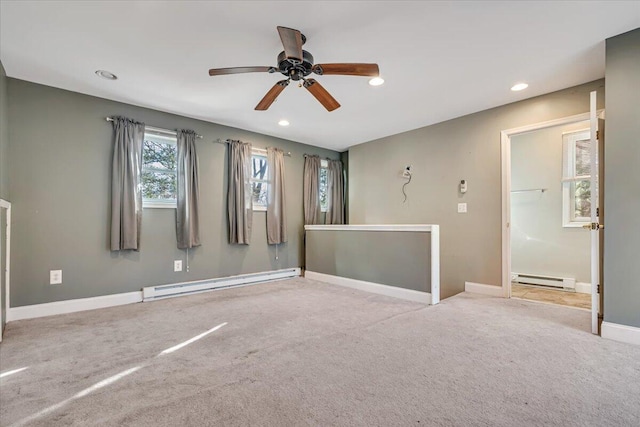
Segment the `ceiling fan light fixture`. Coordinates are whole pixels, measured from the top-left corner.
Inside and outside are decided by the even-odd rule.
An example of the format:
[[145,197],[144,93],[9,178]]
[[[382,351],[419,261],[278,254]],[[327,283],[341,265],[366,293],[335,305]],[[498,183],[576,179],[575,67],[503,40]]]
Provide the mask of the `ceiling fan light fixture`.
[[520,91],[526,89],[528,86],[528,84],[523,82],[519,83],[518,83],[511,87],[511,91]]
[[374,86],[379,86],[383,84],[385,80],[380,77],[375,77],[369,80],[369,85]]
[[[276,83],[259,102],[254,109],[258,111],[266,111],[291,81],[298,82],[298,87],[305,87],[329,113],[340,107],[339,103],[317,80],[307,77],[312,73],[322,76],[327,75],[359,76],[374,77],[369,84],[380,85],[385,81],[379,78],[380,72],[378,64],[372,63],[330,63],[314,64],[314,56],[301,48],[306,41],[306,37],[299,30],[278,26],[277,28],[284,50],[277,56],[277,66],[259,66],[220,68],[209,69],[209,76],[219,76],[231,74],[253,73],[257,72],[280,73],[287,78]],[[286,126],[290,124],[286,121],[280,121],[280,126]]]
[[283,119],[278,122],[278,125],[285,127],[290,125],[290,122],[284,119]]
[[114,74],[108,71],[104,70],[99,70],[95,71],[95,74],[100,77],[109,80],[117,80],[118,77]]

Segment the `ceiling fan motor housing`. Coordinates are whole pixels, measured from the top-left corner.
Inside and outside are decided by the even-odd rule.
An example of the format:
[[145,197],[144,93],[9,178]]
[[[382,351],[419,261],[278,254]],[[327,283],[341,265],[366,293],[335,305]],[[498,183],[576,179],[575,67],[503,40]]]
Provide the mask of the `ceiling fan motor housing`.
[[288,59],[284,51],[279,54],[277,59],[278,67],[278,71],[287,77],[291,78],[293,80],[297,81],[311,74],[314,60],[312,55],[308,52],[302,49],[303,57],[303,61],[299,62],[292,59]]

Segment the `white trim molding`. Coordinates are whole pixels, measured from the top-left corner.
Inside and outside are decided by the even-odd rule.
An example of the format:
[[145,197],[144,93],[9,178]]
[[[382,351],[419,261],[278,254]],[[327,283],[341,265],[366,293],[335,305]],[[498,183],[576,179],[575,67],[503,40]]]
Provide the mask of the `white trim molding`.
[[636,345],[640,345],[640,328],[603,321],[601,327],[601,334],[602,338],[623,342]]
[[580,282],[576,282],[575,287],[575,292],[578,293],[591,294],[592,288],[591,290],[592,286],[591,283]]
[[305,271],[305,278],[319,281],[331,284],[373,293],[397,298],[427,304],[432,304],[432,296],[430,293],[407,289],[381,284],[331,275],[309,271]]
[[[7,323],[9,320],[10,294],[10,270],[11,264],[10,260],[11,246],[11,203],[3,199],[0,199],[0,209],[6,209],[6,221],[5,246],[6,250],[5,257],[5,301],[0,298],[0,319],[2,316],[3,310],[5,310]],[[0,343],[2,340],[3,326],[0,321]],[[0,257],[2,256],[1,249],[0,250]]]
[[489,285],[471,282],[465,282],[465,292],[490,296],[497,297],[505,297],[503,292],[503,288],[500,286]]
[[132,292],[78,299],[61,301],[39,304],[10,308],[7,314],[7,322],[55,315],[64,314],[116,306],[142,302],[142,291]]
[[429,224],[380,224],[376,225],[362,224],[354,225],[348,224],[350,225],[305,225],[305,231],[316,230],[348,231],[389,231],[412,232],[431,232],[435,229],[439,229],[439,225]]

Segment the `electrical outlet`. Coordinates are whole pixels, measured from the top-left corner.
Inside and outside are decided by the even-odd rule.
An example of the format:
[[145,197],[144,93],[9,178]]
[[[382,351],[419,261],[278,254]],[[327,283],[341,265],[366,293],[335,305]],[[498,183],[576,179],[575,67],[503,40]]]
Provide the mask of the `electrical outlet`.
[[460,213],[467,213],[467,203],[458,203],[458,207],[457,212]]
[[182,260],[174,260],[174,272],[177,272],[182,271]]
[[62,284],[62,270],[50,270],[50,283],[51,285]]

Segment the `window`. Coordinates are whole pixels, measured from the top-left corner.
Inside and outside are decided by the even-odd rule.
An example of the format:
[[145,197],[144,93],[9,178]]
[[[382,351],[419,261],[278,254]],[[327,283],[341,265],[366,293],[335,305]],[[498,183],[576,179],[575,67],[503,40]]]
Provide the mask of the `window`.
[[324,159],[321,161],[321,165],[319,179],[319,196],[320,202],[321,212],[327,212],[328,208],[328,160]]
[[257,149],[252,149],[251,168],[251,176],[250,180],[252,188],[252,202],[254,211],[266,211],[267,207],[268,193],[268,187],[270,183],[270,179],[267,161],[266,152],[265,150]]
[[175,135],[159,132],[146,131],[144,136],[143,149],[142,180],[143,208],[176,208],[177,188],[177,140]]
[[591,143],[589,130],[582,130],[563,134],[563,177],[562,181],[563,191],[563,227],[578,227],[591,221],[591,166],[590,149]]

